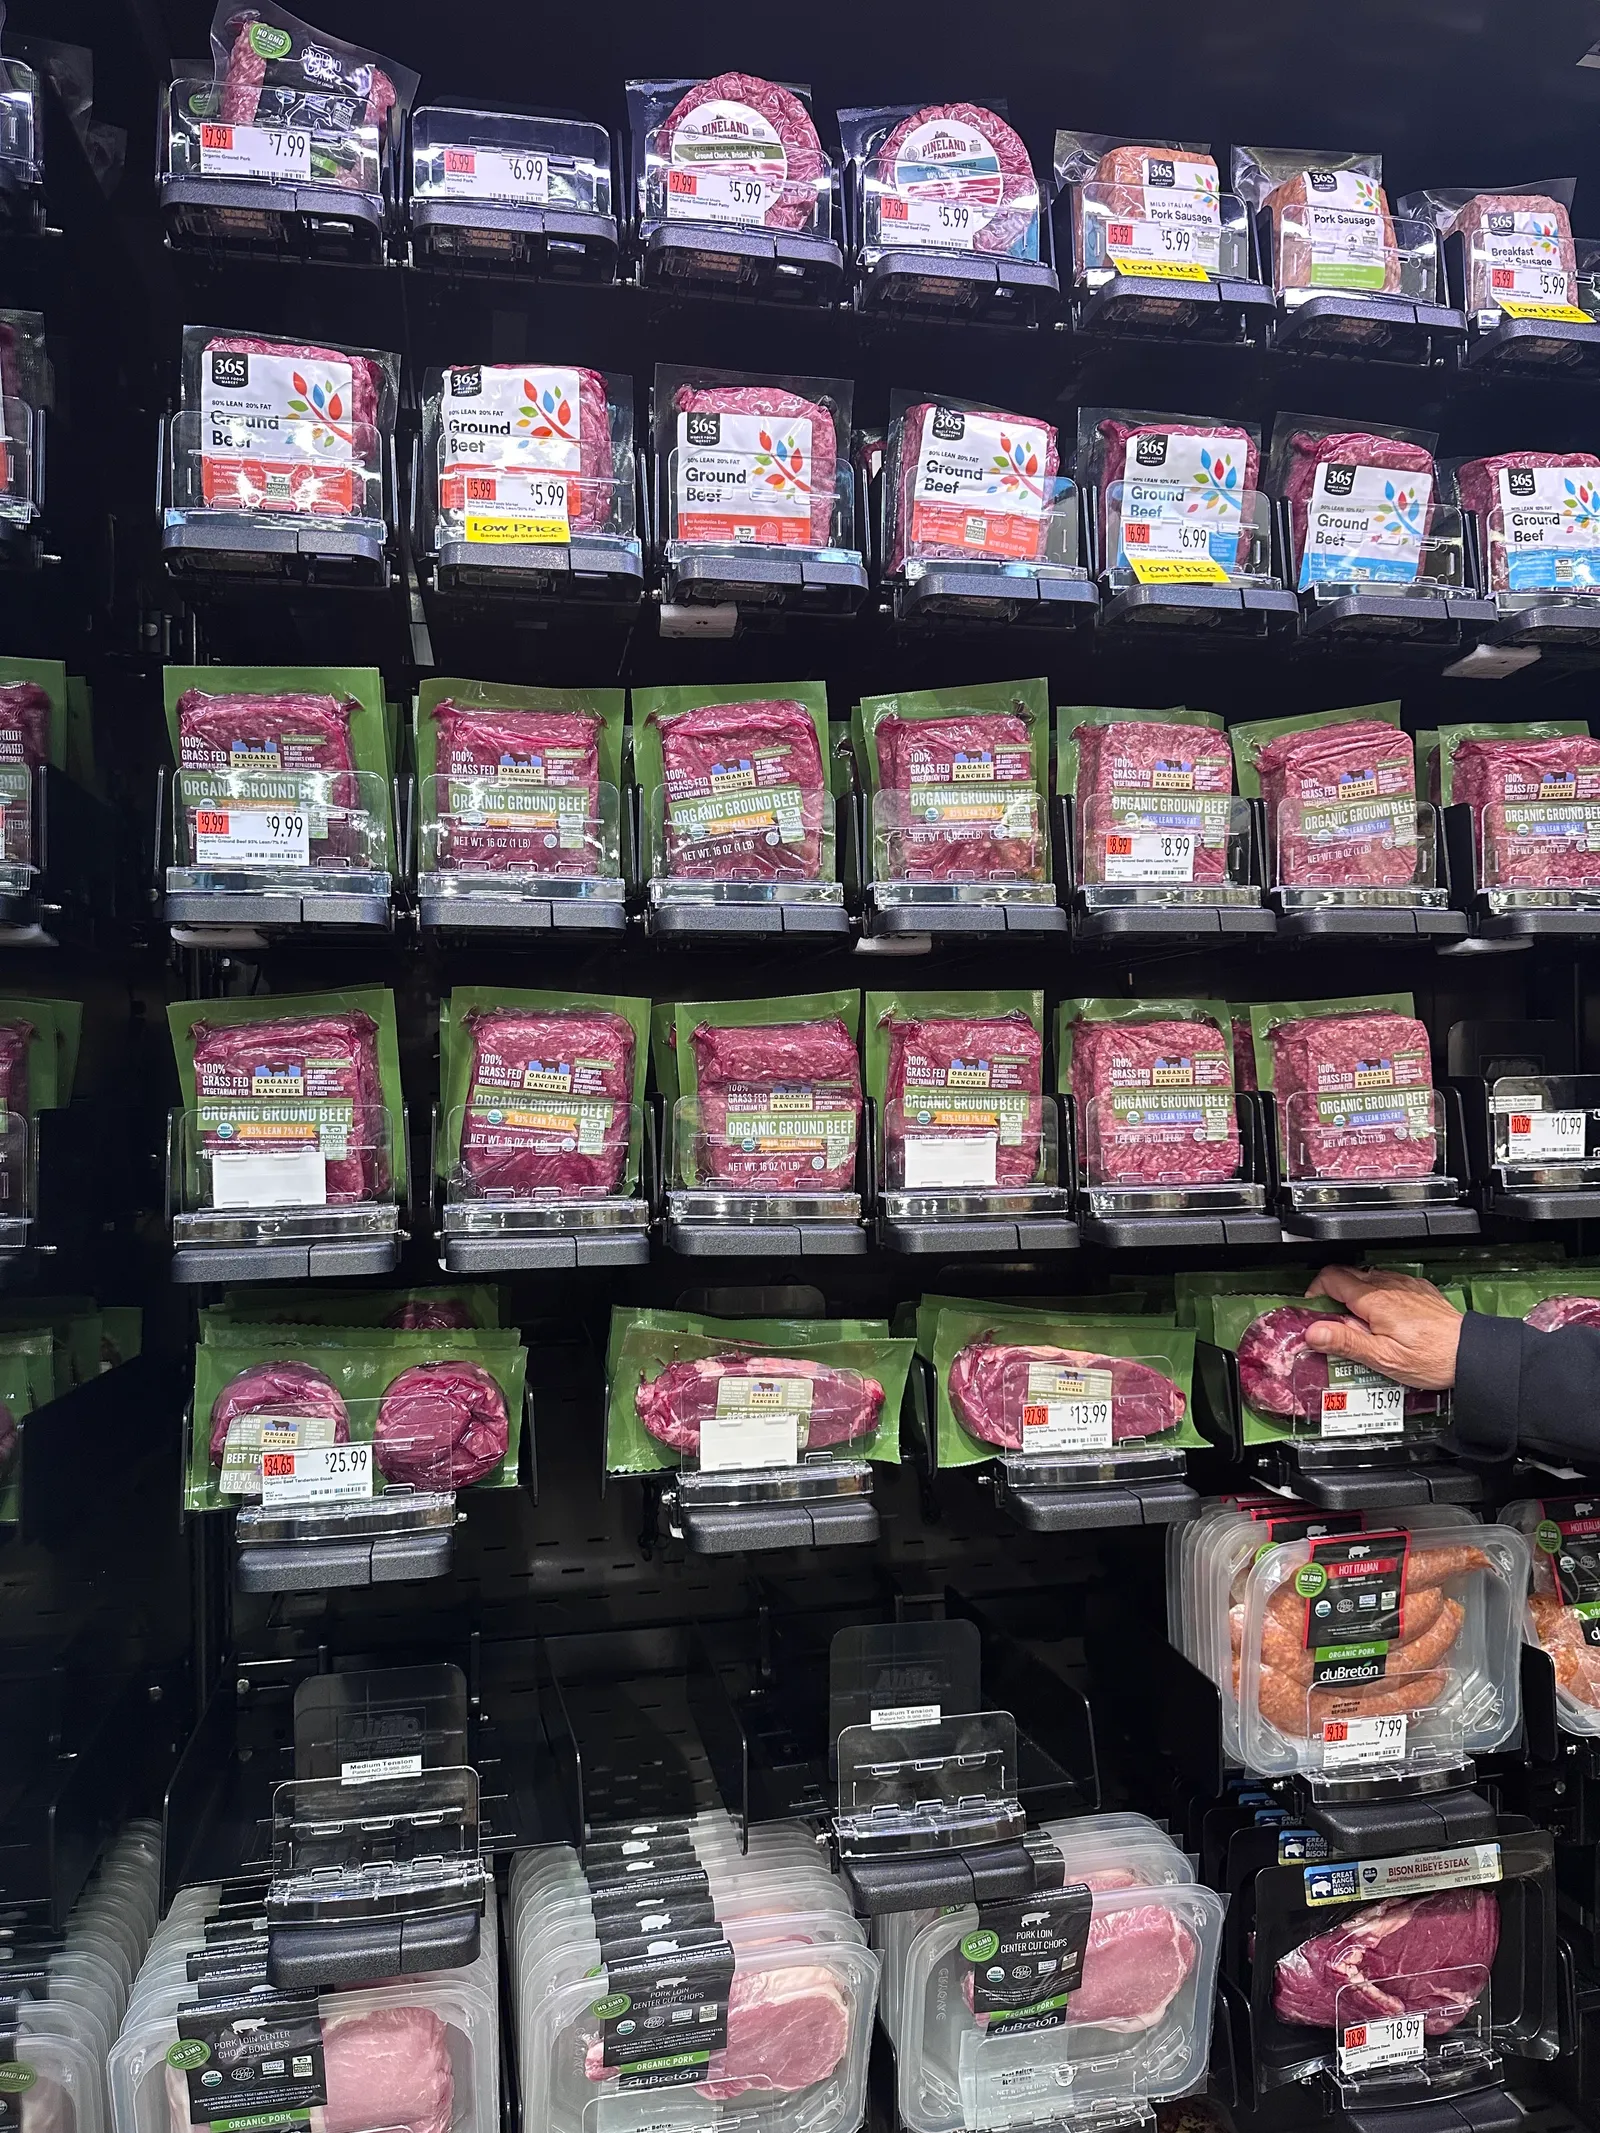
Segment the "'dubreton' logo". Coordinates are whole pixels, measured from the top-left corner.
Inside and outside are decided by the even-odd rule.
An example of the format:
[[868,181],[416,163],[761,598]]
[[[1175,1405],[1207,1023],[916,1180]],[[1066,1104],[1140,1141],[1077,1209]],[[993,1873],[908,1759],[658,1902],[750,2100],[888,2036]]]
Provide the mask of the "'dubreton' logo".
[[953,443],[962,441],[965,434],[965,417],[962,411],[940,407],[935,410],[931,427],[933,436],[941,442]]
[[720,413],[691,413],[686,416],[686,440],[690,446],[715,446],[720,443],[721,429]]
[[1324,470],[1324,492],[1330,496],[1347,496],[1352,495],[1357,468],[1352,464],[1328,464]]
[[1136,463],[1142,467],[1164,467],[1167,457],[1168,437],[1163,435],[1142,437],[1136,440]]

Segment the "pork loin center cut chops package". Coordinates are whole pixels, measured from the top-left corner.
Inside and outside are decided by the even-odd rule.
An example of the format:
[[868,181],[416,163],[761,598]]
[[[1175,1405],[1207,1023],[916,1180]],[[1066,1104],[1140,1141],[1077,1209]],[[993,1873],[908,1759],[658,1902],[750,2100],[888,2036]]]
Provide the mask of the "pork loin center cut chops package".
[[1289,1002],[1251,1007],[1259,1080],[1275,1097],[1284,1177],[1379,1182],[1427,1177],[1440,1168],[1440,1127],[1429,1038],[1407,993],[1348,1000]]
[[1470,724],[1439,728],[1434,758],[1441,803],[1472,808],[1478,887],[1585,889],[1600,887],[1600,742],[1590,736],[1583,720],[1530,722],[1518,725]]
[[1061,1003],[1057,1025],[1057,1075],[1074,1100],[1080,1177],[1090,1186],[1173,1187],[1215,1185],[1240,1176],[1242,1153],[1233,1081],[1231,1012],[1225,1002],[1077,1000]]
[[1058,709],[1057,789],[1074,800],[1075,859],[1080,884],[1218,887],[1229,879],[1229,843],[1233,819],[1234,761],[1231,743],[1216,714],[1175,707],[1165,712],[1085,705]]
[[[231,1164],[241,1194],[232,1205],[271,1204],[275,1172],[285,1158],[299,1158],[296,1176],[308,1197],[302,1204],[335,1206],[392,1199],[406,1188],[406,1144],[393,994],[378,987],[337,992],[173,1003],[168,1011],[183,1100],[185,1158],[203,1171],[208,1160],[212,1179],[196,1178],[194,1206],[210,1206],[219,1197],[216,1164]],[[264,1204],[247,1197],[256,1186],[268,1194]]]
[[734,70],[701,80],[629,81],[625,86],[638,188],[637,211],[644,229],[667,223],[752,225],[778,231],[827,233],[831,221],[830,168],[809,109],[809,89],[788,86]]
[[[1270,217],[1275,292],[1290,305],[1330,293],[1379,295],[1399,293],[1406,283],[1401,244],[1382,181],[1382,157],[1374,154],[1234,146],[1231,163],[1232,191],[1254,209],[1266,209]],[[1410,291],[1431,301],[1435,294],[1431,281]]]
[[[1531,1575],[1523,1622],[1524,1640],[1548,1653],[1554,1674],[1557,1709],[1564,1730],[1586,1737],[1600,1736],[1600,1649],[1589,1642],[1590,1609],[1600,1596],[1600,1500],[1580,1495],[1521,1500],[1504,1506],[1501,1517],[1528,1537],[1531,1548]],[[1549,1298],[1525,1315],[1531,1325],[1554,1305],[1587,1304],[1593,1316],[1546,1319],[1551,1330],[1561,1323],[1600,1324],[1600,1304],[1591,1298]],[[1493,1308],[1479,1299],[1479,1285],[1474,1285],[1474,1308]]]
[[1215,278],[1221,268],[1221,182],[1218,166],[1209,149],[1202,144],[1097,135],[1062,129],[1055,136],[1053,163],[1057,187],[1076,187],[1072,197],[1074,268],[1080,279],[1095,268],[1145,273],[1177,263]]
[[1480,555],[1487,561],[1487,591],[1494,593],[1575,593],[1600,587],[1600,460],[1590,452],[1521,451],[1494,454],[1460,463],[1454,475],[1460,507],[1477,518]]
[[416,702],[415,747],[424,829],[423,870],[558,878],[615,876],[620,868],[619,834],[625,692],[620,690],[563,690],[431,677],[421,685]]
[[1253,567],[1261,457],[1261,437],[1254,427],[1151,412],[1086,408],[1080,412],[1077,463],[1079,483],[1096,491],[1100,573],[1129,573],[1140,582],[1223,582]]
[[633,1191],[640,1153],[634,1135],[644,1097],[648,1060],[649,1002],[640,999],[489,987],[457,987],[441,1005],[441,1169],[455,1197],[502,1201],[592,1199]]
[[676,1186],[793,1195],[848,1193],[855,1189],[862,1103],[859,1039],[861,999],[857,991],[739,1002],[682,1002],[656,1009],[652,1020],[657,1084],[666,1102],[673,1155],[670,1176]]
[[[1297,1435],[1352,1442],[1442,1428],[1448,1417],[1449,1401],[1440,1394],[1403,1389],[1364,1366],[1310,1348],[1306,1333],[1319,1317],[1345,1315],[1340,1307],[1324,1296],[1283,1299],[1269,1293],[1220,1294],[1209,1297],[1204,1332],[1215,1346],[1236,1353],[1242,1410],[1239,1420],[1244,1444],[1270,1442]],[[1444,1290],[1457,1309],[1466,1309],[1465,1294],[1458,1288]]]
[[653,389],[654,443],[663,537],[670,543],[735,548],[796,547],[814,550],[855,550],[853,494],[839,474],[850,466],[852,386],[848,380],[805,377],[760,377],[728,370],[658,366]]
[[1398,701],[1239,725],[1232,732],[1242,793],[1263,802],[1267,820],[1268,863],[1272,887],[1280,889],[1393,889],[1412,885],[1427,865],[1419,849],[1415,745],[1400,726]]
[[1287,504],[1293,583],[1301,592],[1322,587],[1375,586],[1390,590],[1417,585],[1420,577],[1445,582],[1423,566],[1433,560],[1429,537],[1460,539],[1456,515],[1440,513],[1436,497],[1435,434],[1374,425],[1364,430],[1340,427],[1312,417],[1284,414],[1275,423],[1269,466],[1269,488]]
[[1038,883],[1049,880],[1048,799],[1049,684],[1042,679],[865,698],[854,710],[852,728],[855,758],[871,807],[875,877],[892,881]]
[[884,252],[914,248],[946,252],[995,254],[1036,262],[1040,257],[1040,191],[1028,149],[999,110],[965,102],[926,105],[844,109],[838,113],[841,141],[853,169],[860,225],[856,235],[868,265]]
[[[199,501],[212,510],[285,512],[326,517],[382,517],[386,459],[392,447],[399,375],[399,357],[375,351],[309,344],[187,326],[183,335],[183,405],[176,450],[199,457]],[[193,477],[185,467],[176,478],[179,498],[191,494]]]
[[1566,178],[1490,192],[1430,188],[1399,200],[1400,214],[1433,224],[1443,239],[1458,236],[1462,241],[1463,307],[1482,331],[1509,317],[1559,318],[1565,310],[1581,321],[1576,250],[1569,221],[1576,181]]
[[640,791],[648,870],[653,880],[808,883],[834,879],[833,801],[829,777],[826,689],[821,683],[776,684],[769,695],[670,687],[633,692],[634,771]]
[[1024,565],[1044,562],[1056,510],[1070,511],[1070,487],[1059,496],[1060,449],[1057,429],[1041,419],[1007,412],[980,402],[940,401],[893,395],[884,478],[886,570],[897,575],[911,562],[937,560]]
[[1060,1154],[1044,1127],[1042,992],[875,992],[866,997],[867,1086],[879,1109],[885,1183],[892,1189],[982,1192],[1057,1182],[1051,1168]]

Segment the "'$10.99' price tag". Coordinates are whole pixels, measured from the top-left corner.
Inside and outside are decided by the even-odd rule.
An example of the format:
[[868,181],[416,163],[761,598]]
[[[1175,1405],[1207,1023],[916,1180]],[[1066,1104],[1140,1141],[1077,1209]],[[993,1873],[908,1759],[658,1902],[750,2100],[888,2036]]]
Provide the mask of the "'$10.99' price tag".
[[260,866],[306,868],[310,863],[310,825],[306,810],[292,807],[272,808],[199,808],[194,815],[195,864],[241,867]]
[[262,1500],[265,1508],[285,1508],[369,1499],[373,1493],[371,1444],[350,1443],[262,1453]]

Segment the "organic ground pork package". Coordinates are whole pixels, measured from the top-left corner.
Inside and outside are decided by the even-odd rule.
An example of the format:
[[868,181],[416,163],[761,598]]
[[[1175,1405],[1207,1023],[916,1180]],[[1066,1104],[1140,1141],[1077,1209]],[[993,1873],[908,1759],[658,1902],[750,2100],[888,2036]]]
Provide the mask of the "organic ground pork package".
[[1514,451],[1463,462],[1455,471],[1460,507],[1478,517],[1481,549],[1487,561],[1487,591],[1512,593],[1590,589],[1600,586],[1600,459],[1585,452]]
[[1061,464],[1056,428],[1040,419],[1008,413],[984,404],[916,399],[893,395],[885,471],[886,569],[898,574],[909,561],[948,560],[1027,564],[1043,560]]
[[826,768],[828,741],[826,690],[821,683],[771,684],[770,693],[666,687],[633,692],[634,762],[645,822],[645,847],[653,877],[705,881],[814,881],[833,878],[832,797]]
[[851,503],[839,493],[838,472],[849,459],[852,387],[846,379],[764,378],[727,370],[659,366],[654,387],[655,450],[664,510],[664,536],[681,544],[825,549],[848,545]]
[[1434,526],[1436,472],[1433,433],[1373,427],[1363,430],[1343,428],[1309,417],[1282,415],[1275,426],[1270,462],[1270,487],[1288,505],[1293,582],[1301,592],[1321,586],[1369,585],[1392,589],[1416,584],[1423,570],[1424,546]]
[[996,254],[1035,261],[1039,258],[1039,187],[1026,146],[1001,113],[969,103],[956,102],[918,107],[856,108],[838,112],[841,139],[864,197],[862,243],[871,253],[903,248]]
[[1080,482],[1097,490],[1101,573],[1130,572],[1141,582],[1220,582],[1245,566],[1260,474],[1260,437],[1254,428],[1157,413],[1089,408],[1080,412],[1077,466]]
[[599,371],[575,366],[466,364],[444,369],[434,405],[438,431],[438,509],[464,518],[470,532],[515,537],[497,526],[496,513],[540,522],[548,538],[596,531],[612,521],[617,470],[613,436],[615,384]]
[[1254,209],[1267,208],[1271,218],[1274,282],[1279,299],[1295,300],[1326,293],[1394,294],[1402,287],[1402,260],[1394,223],[1382,182],[1382,157],[1375,154],[1235,147],[1232,154],[1232,191]]
[[1079,277],[1094,267],[1149,274],[1177,266],[1215,276],[1220,266],[1220,173],[1211,151],[1202,144],[1153,141],[1058,130],[1052,155],[1057,185],[1082,188],[1073,197],[1074,264]]
[[1080,883],[1202,885],[1223,883],[1228,877],[1228,852],[1234,794],[1234,759],[1229,737],[1216,714],[1179,708],[1151,711],[1109,707],[1063,707],[1058,710],[1058,790],[1074,798],[1077,871]]
[[911,1190],[1015,1188],[1042,1181],[1043,995],[1037,992],[868,993],[866,998],[867,1087],[879,1106],[887,1182]]
[[864,777],[872,816],[875,876],[893,881],[1042,882],[1049,878],[1047,806],[1049,685],[1041,679],[867,698],[856,708],[852,724],[857,764]]
[[644,221],[754,225],[782,231],[807,231],[827,224],[827,163],[809,107],[809,92],[732,70],[702,80],[630,81],[625,85],[640,189],[639,212]]
[[653,1032],[657,1084],[668,1103],[668,1140],[678,1151],[670,1174],[676,1185],[792,1195],[850,1192],[855,1189],[862,1097],[859,1051],[860,994],[841,992],[790,998],[708,1003],[682,1002],[655,1011]]
[[1057,1071],[1076,1108],[1080,1176],[1088,1185],[1181,1187],[1225,1183],[1240,1175],[1241,1147],[1234,1095],[1231,1010],[1221,1002],[1076,999],[1061,1003],[1057,1026]]
[[1441,802],[1472,807],[1479,887],[1586,889],[1600,887],[1600,742],[1590,737],[1582,721],[1542,721],[1517,726],[1465,725],[1439,728],[1437,758]]
[[1576,181],[1566,179],[1490,192],[1430,188],[1399,200],[1400,213],[1435,225],[1442,240],[1457,235],[1462,241],[1464,309],[1484,328],[1504,317],[1558,317],[1565,308],[1579,320],[1576,251],[1569,218]]
[[382,493],[382,461],[393,430],[398,387],[399,358],[373,351],[282,341],[191,326],[184,329],[184,411],[196,415],[202,498],[206,507],[231,511],[277,511],[339,517],[366,515],[371,501]]
[[1394,1181],[1427,1177],[1436,1171],[1439,1152],[1431,1046],[1408,993],[1362,999],[1279,1003],[1251,1007],[1258,1071],[1262,1087],[1275,1095],[1284,1174],[1291,1179]]
[[1414,743],[1399,725],[1400,704],[1391,702],[1237,726],[1232,731],[1242,793],[1262,799],[1267,819],[1269,886],[1280,888],[1397,888],[1412,885],[1418,872],[1417,781]]

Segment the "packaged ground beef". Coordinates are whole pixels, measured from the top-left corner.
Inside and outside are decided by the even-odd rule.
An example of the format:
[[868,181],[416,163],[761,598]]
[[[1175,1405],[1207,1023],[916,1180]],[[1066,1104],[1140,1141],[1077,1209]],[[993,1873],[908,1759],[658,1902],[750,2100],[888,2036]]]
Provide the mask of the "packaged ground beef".
[[612,385],[600,371],[578,367],[469,364],[444,369],[435,406],[438,438],[438,509],[458,516],[482,538],[501,530],[503,538],[514,538],[515,528],[500,529],[500,518],[537,521],[548,537],[592,532],[607,525],[613,516],[616,470],[613,440]]
[[35,1034],[34,1025],[24,1019],[8,1017],[0,1022],[0,1117],[11,1115],[25,1117],[30,1116],[29,1053]]
[[1431,1049],[1427,1031],[1415,1015],[1409,994],[1358,1000],[1285,1003],[1251,1008],[1259,1076],[1275,1096],[1284,1173],[1290,1179],[1389,1181],[1425,1177],[1436,1171],[1439,1152]]
[[1035,564],[1044,558],[1060,463],[1057,431],[1044,421],[977,404],[915,400],[892,414],[885,467],[886,570],[899,574],[909,561],[940,560]]
[[438,857],[449,870],[588,876],[600,872],[594,832],[599,813],[599,715],[492,708],[445,699],[433,706],[435,776],[446,782],[443,797],[451,825]]
[[683,1185],[793,1195],[854,1191],[863,1084],[858,1049],[860,994],[840,993],[792,998],[718,1003],[678,1003],[660,1034],[671,1059],[658,1055],[658,1080],[668,1098],[692,1108],[677,1121],[675,1181]]
[[1212,713],[1144,711],[1103,707],[1073,707],[1058,711],[1058,787],[1074,796],[1078,876],[1082,883],[1204,885],[1226,881],[1234,786],[1234,760],[1229,738]]
[[463,1046],[470,1045],[469,1085],[459,1125],[459,1161],[473,1197],[513,1200],[601,1196],[618,1191],[629,1154],[637,1037],[636,1025],[619,1010],[575,1005],[534,1010],[475,1006],[463,1013],[459,1025]]
[[0,765],[21,764],[32,773],[50,760],[52,701],[47,689],[34,681],[0,683]]
[[1078,1000],[1062,1004],[1058,1026],[1057,1067],[1075,1102],[1082,1181],[1093,1186],[1178,1187],[1225,1183],[1240,1175],[1241,1147],[1234,1095],[1231,1012],[1223,1002]]
[[1260,442],[1255,430],[1241,426],[1124,410],[1085,409],[1080,416],[1078,466],[1080,482],[1097,490],[1101,571],[1130,571],[1142,582],[1185,582],[1232,575],[1248,559],[1240,551],[1248,539],[1245,512],[1254,517],[1260,470]]
[[856,171],[863,207],[862,242],[872,252],[915,247],[941,251],[998,254],[1029,260],[1039,259],[1039,188],[1027,148],[1003,116],[985,107],[956,102],[923,106],[841,110],[838,114],[842,144]]
[[809,109],[809,93],[733,70],[699,81],[629,81],[626,90],[640,190],[639,211],[646,221],[754,225],[782,231],[807,231],[827,224],[827,162]]
[[1058,130],[1053,159],[1058,186],[1073,186],[1074,265],[1080,277],[1096,268],[1158,276],[1176,266],[1216,277],[1220,263],[1220,173],[1210,150],[1199,144],[1130,139]]
[[1270,211],[1275,287],[1280,298],[1296,299],[1328,292],[1394,294],[1402,288],[1401,252],[1382,178],[1382,157],[1374,154],[1234,147],[1232,161],[1232,191],[1251,206]]
[[192,446],[199,454],[201,499],[206,507],[231,511],[282,511],[328,517],[367,515],[374,499],[382,497],[382,460],[393,431],[399,359],[375,352],[211,332],[201,327],[184,328],[184,412],[195,420]]
[[351,715],[358,708],[352,698],[298,691],[213,694],[194,687],[179,695],[176,707],[180,769],[261,775],[349,772],[355,768],[350,732]]
[[1049,718],[1047,682],[1037,681],[870,697],[857,706],[853,725],[857,762],[864,772],[872,815],[875,879],[913,882],[1041,882],[1048,879],[1045,775]]
[[869,993],[867,997],[868,1080],[880,1108],[886,1179],[906,1189],[953,1190],[1025,1186],[1040,1180],[1042,1162],[1042,995],[1035,993]]
[[1254,1042],[1248,1008],[1235,1006],[1230,1010],[1235,1088],[1237,1092],[1254,1092],[1259,1089],[1254,1052]]
[[1339,430],[1296,416],[1279,417],[1272,448],[1272,487],[1288,504],[1294,582],[1301,591],[1321,586],[1373,585],[1390,588],[1415,584],[1422,570],[1424,546],[1433,525],[1435,476],[1434,437],[1421,432]]
[[1440,729],[1438,759],[1442,801],[1472,807],[1481,888],[1592,888],[1600,886],[1600,743],[1582,730],[1582,722],[1540,722],[1517,727],[1450,727]]
[[832,874],[831,829],[832,799],[825,768],[826,693],[821,684],[799,684],[759,697],[676,688],[634,692],[635,767],[645,814],[645,847],[653,876],[700,881],[814,881]]
[[1397,702],[1247,725],[1233,729],[1243,790],[1261,797],[1266,813],[1271,886],[1282,888],[1393,888],[1411,885],[1418,871],[1416,755],[1411,737],[1399,727]]
[[848,544],[849,499],[840,497],[837,473],[849,454],[852,388],[849,381],[811,378],[760,378],[736,372],[661,366],[654,382],[655,446],[668,540],[689,544],[826,548]]
[[1591,453],[1518,451],[1464,462],[1456,471],[1456,485],[1462,509],[1477,514],[1490,592],[1550,592],[1600,588],[1600,458]]

